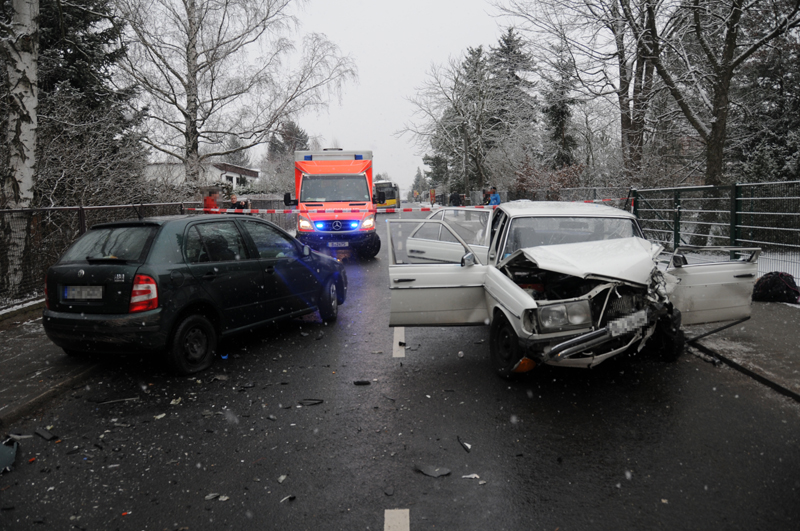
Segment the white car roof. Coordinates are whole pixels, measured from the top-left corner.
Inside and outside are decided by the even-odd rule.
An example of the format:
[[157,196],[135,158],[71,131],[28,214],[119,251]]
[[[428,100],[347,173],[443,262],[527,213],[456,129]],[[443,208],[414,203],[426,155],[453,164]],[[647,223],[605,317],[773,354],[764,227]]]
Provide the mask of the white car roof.
[[510,217],[545,216],[572,216],[605,217],[636,218],[632,214],[623,210],[605,205],[594,203],[574,202],[517,200],[500,204],[498,208],[503,209]]

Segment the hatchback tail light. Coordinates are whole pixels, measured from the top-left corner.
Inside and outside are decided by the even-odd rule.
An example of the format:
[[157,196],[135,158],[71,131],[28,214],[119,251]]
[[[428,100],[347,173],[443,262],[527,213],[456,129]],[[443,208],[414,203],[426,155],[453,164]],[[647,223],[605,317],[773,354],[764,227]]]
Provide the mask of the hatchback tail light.
[[158,289],[155,281],[151,276],[137,274],[134,279],[129,308],[129,313],[140,312],[157,308],[159,304],[158,297]]

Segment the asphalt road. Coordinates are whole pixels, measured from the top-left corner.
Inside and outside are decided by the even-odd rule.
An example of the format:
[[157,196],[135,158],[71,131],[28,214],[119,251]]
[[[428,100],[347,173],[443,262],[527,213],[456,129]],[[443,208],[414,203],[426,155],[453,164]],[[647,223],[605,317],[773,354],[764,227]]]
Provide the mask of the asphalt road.
[[[156,359],[130,356],[104,367],[88,382],[47,403],[34,418],[23,419],[6,431],[26,435],[43,426],[58,437],[50,441],[38,436],[22,439],[14,470],[0,477],[0,529],[175,530],[227,529],[340,530],[518,530],[689,529],[795,530],[800,528],[800,406],[739,373],[687,355],[673,365],[639,356],[607,362],[589,371],[541,367],[518,381],[503,381],[488,370],[488,328],[405,328],[406,349],[394,349],[395,330],[389,328],[388,257],[385,246],[375,261],[347,263],[350,291],[336,323],[324,325],[316,315],[234,337],[211,369],[193,378],[177,378],[164,373]],[[417,470],[445,472],[450,474],[434,478]]]

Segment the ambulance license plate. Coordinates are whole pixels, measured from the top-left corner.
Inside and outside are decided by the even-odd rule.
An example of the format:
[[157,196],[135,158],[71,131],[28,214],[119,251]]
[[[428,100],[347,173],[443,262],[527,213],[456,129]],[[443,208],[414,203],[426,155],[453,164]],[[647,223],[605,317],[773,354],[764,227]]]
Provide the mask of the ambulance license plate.
[[349,242],[328,242],[328,247],[335,248],[349,247]]

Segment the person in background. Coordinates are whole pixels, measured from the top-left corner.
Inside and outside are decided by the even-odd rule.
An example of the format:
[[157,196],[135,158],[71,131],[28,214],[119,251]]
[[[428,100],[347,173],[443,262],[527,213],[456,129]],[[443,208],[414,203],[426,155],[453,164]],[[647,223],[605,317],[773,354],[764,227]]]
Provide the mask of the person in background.
[[496,187],[492,187],[490,190],[490,199],[489,204],[492,205],[498,205],[501,203],[501,199],[497,191]]
[[228,207],[231,209],[245,209],[249,208],[247,202],[243,201],[238,201],[237,194],[231,194],[230,199],[231,205]]
[[219,191],[216,189],[210,189],[207,196],[203,199],[203,209],[215,209],[219,208],[217,202]]
[[490,202],[490,196],[489,191],[488,191],[484,189],[482,190],[483,198],[483,203],[484,205],[488,205]]

